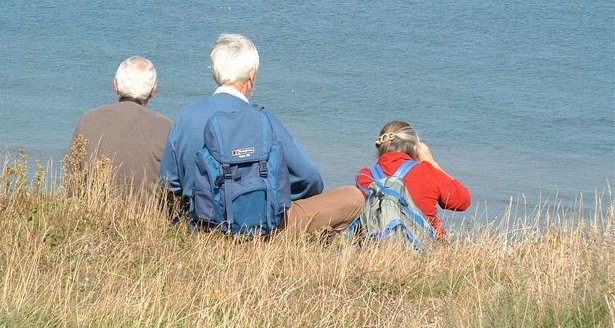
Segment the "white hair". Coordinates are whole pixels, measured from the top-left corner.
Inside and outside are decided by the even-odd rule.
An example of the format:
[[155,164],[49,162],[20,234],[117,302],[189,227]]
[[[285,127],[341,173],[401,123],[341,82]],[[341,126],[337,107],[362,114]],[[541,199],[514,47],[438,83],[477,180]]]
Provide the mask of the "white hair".
[[244,82],[248,80],[251,69],[258,70],[259,62],[259,57],[258,52],[253,42],[243,35],[235,34],[221,34],[217,40],[211,52],[210,57],[212,65],[212,77],[219,86],[240,81]]
[[132,56],[123,61],[119,66],[116,73],[115,78],[117,81],[118,92],[121,97],[127,97],[142,101],[149,99],[156,82],[156,71],[154,66],[148,59],[138,56]]

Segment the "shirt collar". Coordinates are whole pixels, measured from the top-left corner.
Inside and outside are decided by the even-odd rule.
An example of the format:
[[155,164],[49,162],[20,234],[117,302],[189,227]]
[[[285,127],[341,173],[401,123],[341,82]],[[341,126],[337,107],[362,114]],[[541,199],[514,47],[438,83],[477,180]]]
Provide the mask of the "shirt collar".
[[221,85],[223,86],[219,86],[215,91],[214,94],[223,93],[229,94],[236,97],[241,99],[242,100],[247,103],[249,103],[249,101],[245,96],[244,94],[243,94],[233,86],[229,86]]

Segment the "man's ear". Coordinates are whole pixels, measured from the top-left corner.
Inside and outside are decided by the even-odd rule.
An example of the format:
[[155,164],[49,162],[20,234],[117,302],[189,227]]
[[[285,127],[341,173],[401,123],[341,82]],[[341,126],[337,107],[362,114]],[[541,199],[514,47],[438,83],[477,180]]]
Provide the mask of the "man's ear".
[[119,95],[119,88],[117,79],[114,78],[113,80],[113,84],[114,90],[117,95]]
[[155,83],[150,93],[150,98],[152,98],[156,96],[158,91],[158,87],[157,83]]
[[254,85],[257,73],[257,72],[256,68],[253,68],[249,71],[248,76],[249,79]]

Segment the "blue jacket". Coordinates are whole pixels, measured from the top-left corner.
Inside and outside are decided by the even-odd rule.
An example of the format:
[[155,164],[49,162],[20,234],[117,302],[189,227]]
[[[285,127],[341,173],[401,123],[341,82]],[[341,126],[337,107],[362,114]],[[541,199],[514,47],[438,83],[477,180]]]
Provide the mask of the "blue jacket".
[[[160,173],[162,183],[167,184],[172,192],[183,195],[184,199],[191,200],[194,180],[194,166],[197,151],[203,148],[204,144],[203,133],[206,122],[215,111],[230,111],[247,106],[243,100],[227,93],[217,93],[205,99],[187,106],[179,112],[169,133],[162,159]],[[309,157],[278,119],[271,112],[266,112],[271,122],[275,138],[281,142],[290,174],[291,190],[291,199],[295,200],[309,197],[321,193],[323,189],[323,182],[317,166]]]

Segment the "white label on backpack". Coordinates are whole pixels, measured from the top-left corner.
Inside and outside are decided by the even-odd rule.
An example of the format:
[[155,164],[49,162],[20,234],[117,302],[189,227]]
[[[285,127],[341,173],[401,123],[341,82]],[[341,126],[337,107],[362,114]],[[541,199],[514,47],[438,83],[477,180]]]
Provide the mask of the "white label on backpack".
[[246,148],[234,149],[232,152],[232,156],[235,157],[243,158],[245,157],[249,157],[255,152],[255,148],[253,147],[248,147]]

